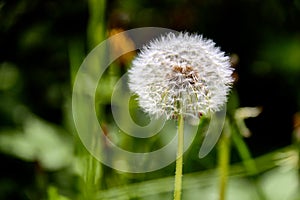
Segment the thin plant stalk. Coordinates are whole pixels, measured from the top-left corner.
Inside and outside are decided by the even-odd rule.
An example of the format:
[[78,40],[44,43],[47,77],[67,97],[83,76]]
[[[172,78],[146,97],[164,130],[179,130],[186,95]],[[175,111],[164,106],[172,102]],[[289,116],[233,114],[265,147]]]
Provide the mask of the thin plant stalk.
[[[88,152],[80,145],[80,150],[79,155],[81,163],[83,167],[83,171],[82,176],[83,181],[81,187],[81,194],[79,194],[79,199],[85,199],[94,200],[96,191],[100,188],[101,179],[103,178],[102,167],[101,163],[97,160]],[[87,41],[89,50],[91,50],[99,43],[104,40],[106,26],[105,25],[105,19],[106,0],[88,0],[89,16],[87,31]],[[80,60],[84,57],[80,54],[84,54],[84,46],[82,43],[73,41],[70,45],[70,55],[71,73],[72,85],[75,78],[75,74],[72,70],[76,71],[79,67]],[[87,122],[86,126],[92,127],[90,126],[92,125]]]
[[174,200],[180,200],[181,198],[182,182],[182,178],[183,160],[183,154],[184,136],[184,119],[182,115],[179,115],[178,120],[178,143],[177,150],[176,169],[175,176],[174,195]]
[[240,131],[238,127],[236,121],[231,120],[232,134],[231,136],[233,144],[237,150],[241,158],[243,163],[244,163],[245,167],[250,175],[256,175],[258,172],[255,161],[254,160],[252,157],[251,153],[244,140],[241,133],[241,129]]
[[106,30],[105,21],[106,0],[88,0],[89,16],[90,14],[89,18],[87,30],[87,38],[88,46],[90,50],[94,48],[97,45],[104,40]]
[[219,165],[220,181],[219,196],[219,200],[225,200],[226,196],[226,191],[228,183],[229,168],[230,156],[230,134],[229,130],[228,123],[225,123],[225,128],[223,133],[220,139],[219,144],[218,152],[219,158]]

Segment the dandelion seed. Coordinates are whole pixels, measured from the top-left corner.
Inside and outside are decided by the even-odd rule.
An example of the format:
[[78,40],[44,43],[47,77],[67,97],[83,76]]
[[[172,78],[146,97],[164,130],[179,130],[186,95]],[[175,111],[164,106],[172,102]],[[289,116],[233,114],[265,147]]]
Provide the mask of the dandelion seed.
[[174,200],[181,200],[182,176],[183,151],[184,137],[184,118],[190,116],[194,118],[198,118],[211,112],[219,111],[223,105],[227,100],[227,96],[233,81],[231,75],[233,70],[230,66],[229,57],[225,56],[215,44],[212,40],[203,39],[201,35],[193,35],[186,33],[181,33],[177,35],[170,33],[154,41],[142,48],[141,52],[135,59],[129,72],[129,87],[138,97],[140,107],[147,113],[153,116],[159,117],[164,115],[169,119],[177,119],[178,123],[178,140],[176,166],[174,192]]
[[133,61],[132,67],[129,71],[129,86],[132,92],[137,95],[140,107],[147,113],[152,116],[159,117],[164,115],[169,119],[176,118],[180,115],[185,116],[190,116],[196,118],[209,113],[219,111],[224,103],[227,101],[227,96],[232,84],[233,80],[231,76],[233,70],[230,66],[229,57],[225,56],[215,44],[212,40],[205,39],[200,35],[184,33],[180,33],[177,35],[170,33],[151,42],[142,48],[140,53]]

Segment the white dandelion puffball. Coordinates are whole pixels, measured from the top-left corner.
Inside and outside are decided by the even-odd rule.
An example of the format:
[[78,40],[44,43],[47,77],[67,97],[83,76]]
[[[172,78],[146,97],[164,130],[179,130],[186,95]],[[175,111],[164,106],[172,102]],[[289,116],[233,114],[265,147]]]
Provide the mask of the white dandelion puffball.
[[165,115],[168,119],[176,117],[179,115],[196,117],[220,110],[227,100],[227,96],[231,87],[233,81],[232,74],[233,70],[230,66],[229,58],[218,48],[212,40],[205,39],[200,35],[185,33],[180,33],[176,35],[173,33],[169,33],[151,42],[147,45],[143,47],[137,57],[133,60],[132,67],[129,71],[129,87],[132,92],[137,95],[140,107],[147,113],[152,116],[159,117]]

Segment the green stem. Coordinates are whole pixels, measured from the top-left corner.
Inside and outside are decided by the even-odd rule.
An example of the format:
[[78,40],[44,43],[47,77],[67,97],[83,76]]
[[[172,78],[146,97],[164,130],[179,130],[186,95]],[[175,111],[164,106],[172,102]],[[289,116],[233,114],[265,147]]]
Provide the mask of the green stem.
[[229,167],[230,157],[230,134],[229,130],[228,125],[229,124],[225,123],[225,129],[220,139],[219,144],[218,152],[219,158],[219,166],[220,178],[220,182],[219,199],[221,200],[225,200],[227,184],[228,182]]
[[235,146],[241,158],[243,163],[249,174],[249,175],[253,175],[257,174],[257,171],[256,164],[253,159],[249,150],[245,142],[240,134],[234,131],[232,135],[232,139]]
[[183,153],[184,135],[184,120],[182,115],[179,115],[178,122],[178,143],[177,150],[176,169],[175,176],[174,195],[174,200],[180,200],[181,198],[182,182],[182,178],[183,160]]
[[257,174],[257,169],[256,164],[253,159],[250,151],[241,134],[236,121],[232,121],[231,124],[232,128],[233,126],[232,136],[232,140],[247,170],[249,174],[249,175],[253,175]]
[[104,40],[105,30],[106,26],[105,25],[105,14],[106,4],[106,0],[88,0],[89,15],[90,13],[87,30],[87,35],[89,48],[90,50],[92,49],[97,45]]

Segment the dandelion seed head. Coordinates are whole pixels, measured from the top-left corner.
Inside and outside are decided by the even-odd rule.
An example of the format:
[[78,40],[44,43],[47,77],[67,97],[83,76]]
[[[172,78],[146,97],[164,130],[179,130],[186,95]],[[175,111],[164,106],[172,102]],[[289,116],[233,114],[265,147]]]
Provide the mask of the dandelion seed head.
[[133,61],[131,69],[129,71],[129,87],[132,92],[137,95],[140,107],[147,113],[152,116],[158,117],[165,115],[169,119],[180,115],[196,117],[220,110],[227,100],[227,96],[231,87],[233,80],[231,76],[233,70],[230,66],[229,58],[218,48],[212,40],[205,39],[200,35],[184,33],[180,33],[177,35],[170,33],[151,42],[147,45],[143,47],[138,55]]

